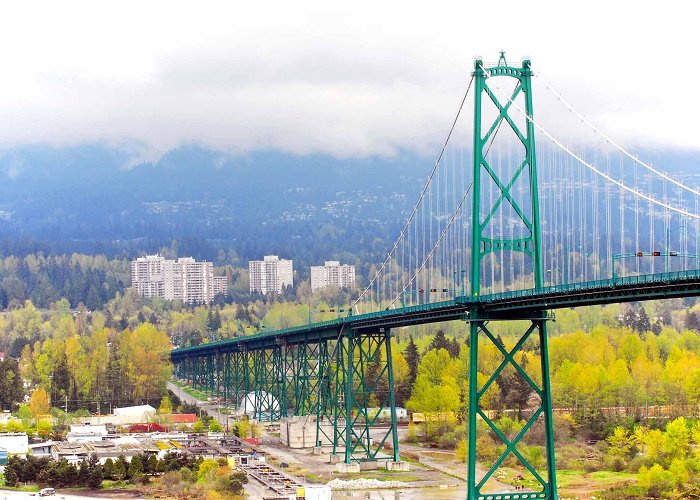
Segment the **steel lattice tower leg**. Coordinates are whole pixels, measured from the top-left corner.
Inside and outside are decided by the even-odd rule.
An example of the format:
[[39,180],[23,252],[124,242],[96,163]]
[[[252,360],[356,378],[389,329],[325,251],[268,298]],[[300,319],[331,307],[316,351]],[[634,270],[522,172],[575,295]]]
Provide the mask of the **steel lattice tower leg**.
[[[471,500],[482,500],[503,497],[500,493],[483,493],[482,488],[509,455],[513,454],[542,487],[539,491],[517,492],[520,498],[557,499],[551,392],[546,324],[547,318],[546,311],[537,311],[525,317],[516,317],[510,313],[489,314],[475,306],[469,312],[470,345],[467,498]],[[525,102],[524,108],[529,117],[533,116],[530,60],[523,61],[522,67],[508,66],[502,52],[497,66],[485,68],[481,60],[475,61],[474,142],[471,260],[471,293],[474,298],[480,297],[482,261],[490,252],[520,252],[532,258],[534,284],[537,289],[543,287],[543,272],[534,127],[530,120],[525,120],[525,127],[519,127],[509,114],[512,102],[522,94]],[[511,367],[526,381],[530,389],[537,394],[541,402],[539,407],[514,439],[509,440],[486,414],[480,403],[486,392],[504,370]],[[524,157],[513,173],[502,179],[486,158],[489,147],[502,125],[509,127],[524,148]],[[505,450],[478,482],[476,476],[478,418],[483,420],[491,430],[506,446]],[[544,442],[547,465],[545,474],[541,474],[516,448],[521,439],[540,417],[542,417],[545,437]],[[529,326],[509,353],[488,328],[489,321],[528,320]],[[494,237],[487,231],[494,216],[502,206],[507,206],[522,225],[522,237],[516,238]],[[516,356],[535,331],[539,342],[542,382],[540,387],[531,379]],[[489,380],[483,385],[478,383],[479,369],[479,342],[493,343],[505,358],[493,373],[485,374]],[[505,103],[501,101],[487,83],[490,77],[509,77],[517,80],[515,88]],[[520,179],[526,176],[529,188],[529,206],[521,206],[511,191]],[[492,123],[482,124],[482,99],[496,107],[497,116]],[[498,198],[489,205],[482,198],[482,186],[491,182]]]

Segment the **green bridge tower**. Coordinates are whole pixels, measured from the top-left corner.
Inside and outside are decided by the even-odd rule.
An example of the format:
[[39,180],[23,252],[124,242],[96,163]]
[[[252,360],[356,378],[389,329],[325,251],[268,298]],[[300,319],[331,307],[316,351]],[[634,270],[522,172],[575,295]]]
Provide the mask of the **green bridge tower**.
[[[547,310],[528,313],[490,312],[476,304],[470,308],[467,319],[470,331],[470,367],[468,423],[468,470],[467,499],[472,500],[519,499],[532,498],[557,499],[550,377],[547,337]],[[532,270],[532,285],[536,288],[543,287],[543,260],[541,242],[534,126],[531,120],[509,115],[510,110],[518,105],[531,119],[533,115],[531,79],[532,74],[530,60],[524,60],[521,67],[508,66],[503,51],[495,67],[485,67],[481,59],[475,60],[474,77],[475,92],[474,111],[474,142],[471,262],[471,298],[479,298],[481,291],[481,279],[485,258],[492,252],[522,253]],[[504,372],[508,370],[523,378],[540,399],[540,405],[516,436],[510,440],[486,413],[480,404],[489,389]],[[515,456],[536,480],[540,487],[525,486],[525,490],[509,493],[489,493],[487,482],[510,455]],[[488,149],[502,126],[510,128],[515,136],[515,143],[522,144],[523,156],[513,171],[509,170],[505,175],[487,161]],[[480,418],[503,443],[506,449],[479,480],[476,476],[477,431]],[[543,472],[530,463],[518,448],[522,438],[537,421],[544,427],[546,468]],[[523,324],[523,333],[512,350],[508,351],[487,326],[495,321],[516,321]],[[528,374],[522,362],[523,357],[518,355],[529,338],[537,338],[541,358],[541,383],[537,384]],[[522,226],[521,236],[516,238],[495,237],[489,226],[495,215],[505,208]],[[505,357],[493,373],[481,373],[483,383],[479,383],[479,342],[492,343]],[[489,86],[489,79],[517,80],[510,96],[503,95],[500,85]],[[529,186],[529,194],[524,202],[519,203],[514,191],[516,186]],[[496,118],[492,121],[483,119],[482,106],[495,106]],[[483,196],[486,186],[496,190],[496,199],[491,203]]]

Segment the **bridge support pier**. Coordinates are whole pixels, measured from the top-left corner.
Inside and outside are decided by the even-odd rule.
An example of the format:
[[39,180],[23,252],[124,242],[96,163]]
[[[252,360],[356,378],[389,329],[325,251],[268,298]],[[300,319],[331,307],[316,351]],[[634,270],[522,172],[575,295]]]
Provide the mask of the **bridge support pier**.
[[[485,500],[505,491],[489,491],[488,482],[505,460],[515,458],[525,469],[521,486],[525,486],[525,493],[535,494],[538,499],[557,499],[553,420],[547,337],[547,316],[545,310],[528,318],[528,326],[513,348],[508,352],[504,345],[488,328],[488,322],[499,318],[479,319],[479,311],[473,311],[469,320],[470,334],[470,375],[469,382],[467,499],[472,500]],[[526,394],[536,394],[541,403],[536,407],[527,409],[533,411],[520,431],[513,437],[509,437],[484,410],[489,391],[501,376],[519,377],[521,384],[530,387]],[[478,455],[479,419],[484,422],[489,430],[505,445],[505,449],[493,463],[481,479],[476,479],[476,464]],[[519,446],[523,438],[535,424],[542,426],[546,463],[543,472],[541,464],[533,463],[525,456],[523,448]],[[479,366],[479,342],[493,345],[505,358],[492,373],[484,373]],[[537,337],[541,361],[539,368],[542,383],[538,384],[533,379],[539,378],[528,366],[523,347],[531,337]]]
[[[324,437],[333,443],[332,456],[344,455],[344,463],[349,464],[355,461],[400,460],[399,454],[390,330],[382,328],[377,331],[350,332],[338,340],[334,350],[335,354],[327,353],[319,364],[320,396],[317,417],[317,443]],[[321,428],[321,422],[333,422],[333,437],[327,436]],[[375,424],[388,417],[389,429],[382,428],[378,435]],[[383,448],[388,442],[391,446],[390,456],[384,455]]]

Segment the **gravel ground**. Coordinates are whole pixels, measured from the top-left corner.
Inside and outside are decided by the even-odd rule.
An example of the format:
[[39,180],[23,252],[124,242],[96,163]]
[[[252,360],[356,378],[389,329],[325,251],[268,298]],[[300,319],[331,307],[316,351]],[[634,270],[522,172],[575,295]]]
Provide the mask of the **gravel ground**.
[[412,486],[402,481],[382,481],[375,479],[368,479],[360,478],[355,480],[348,480],[334,479],[327,483],[327,486],[330,486],[332,490],[362,490],[379,489],[377,490],[408,488]]

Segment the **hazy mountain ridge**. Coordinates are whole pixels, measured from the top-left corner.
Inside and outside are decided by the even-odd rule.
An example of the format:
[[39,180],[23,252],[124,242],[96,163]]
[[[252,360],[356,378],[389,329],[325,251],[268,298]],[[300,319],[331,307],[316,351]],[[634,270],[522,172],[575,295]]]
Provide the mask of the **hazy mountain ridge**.
[[[0,237],[5,238],[4,252],[18,253],[42,250],[49,252],[98,251],[114,254],[121,252],[152,251],[175,240],[205,247],[210,239],[218,249],[224,244],[236,247],[241,255],[288,250],[307,244],[326,224],[332,227],[323,231],[326,249],[318,253],[328,253],[328,246],[337,246],[337,252],[363,244],[364,235],[375,237],[403,222],[430,166],[430,160],[409,156],[393,159],[339,160],[320,155],[303,157],[271,152],[224,158],[220,153],[190,146],[169,152],[156,164],[141,164],[127,170],[128,154],[98,145],[70,148],[33,147],[7,151],[0,159]],[[192,253],[202,254],[204,250],[190,249]]]
[[[235,248],[242,260],[275,252],[291,257],[306,255],[302,260],[320,260],[345,251],[354,254],[386,252],[416,199],[434,160],[409,154],[394,158],[339,159],[322,155],[298,156],[271,151],[232,156],[190,145],[168,152],[156,164],[144,163],[126,169],[130,159],[128,151],[96,144],[62,148],[43,146],[17,148],[5,152],[0,159],[0,252],[4,254],[85,252],[125,255],[156,251],[160,246],[177,244],[179,251],[210,259],[222,248]],[[700,182],[700,157],[692,151],[649,151],[639,155],[666,171],[679,176],[692,185]]]

